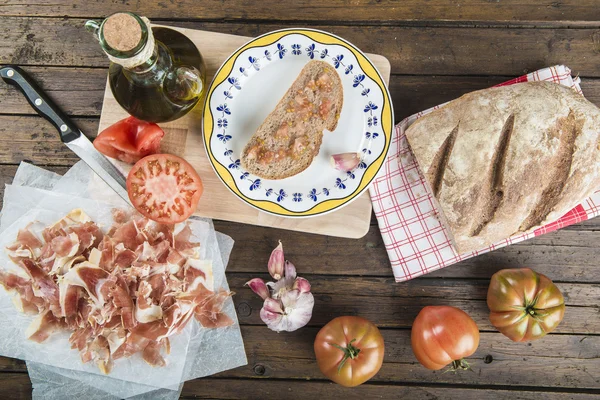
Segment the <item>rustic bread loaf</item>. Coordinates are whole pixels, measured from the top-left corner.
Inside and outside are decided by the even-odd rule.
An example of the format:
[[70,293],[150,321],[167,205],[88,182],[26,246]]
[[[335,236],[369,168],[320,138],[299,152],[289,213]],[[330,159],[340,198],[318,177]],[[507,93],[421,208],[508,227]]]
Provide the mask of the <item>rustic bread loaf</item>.
[[302,70],[297,78],[274,109],[257,130],[242,151],[241,164],[250,173],[266,179],[282,179],[299,173],[307,168],[318,153],[321,145],[324,129],[332,131],[336,128],[343,102],[343,90],[340,77],[332,66],[322,61],[310,61]]
[[441,219],[450,234],[458,252],[463,253],[480,249],[520,233],[527,232],[560,218],[600,187],[600,109],[571,89],[557,84],[545,82],[532,82],[478,91],[466,95],[417,120],[406,132],[409,144],[442,212]]

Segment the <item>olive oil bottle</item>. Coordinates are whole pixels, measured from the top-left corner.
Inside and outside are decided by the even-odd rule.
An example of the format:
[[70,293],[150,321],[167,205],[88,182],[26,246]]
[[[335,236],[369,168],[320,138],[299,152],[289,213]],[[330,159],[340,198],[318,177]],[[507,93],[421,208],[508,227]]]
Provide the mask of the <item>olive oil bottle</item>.
[[102,22],[86,21],[86,29],[94,33],[111,62],[109,69],[109,81],[112,92],[118,103],[130,114],[139,119],[151,122],[166,122],[182,117],[196,105],[204,93],[206,74],[203,58],[194,43],[184,35],[175,30],[159,27],[151,28],[148,20],[133,13],[122,12],[111,15]]

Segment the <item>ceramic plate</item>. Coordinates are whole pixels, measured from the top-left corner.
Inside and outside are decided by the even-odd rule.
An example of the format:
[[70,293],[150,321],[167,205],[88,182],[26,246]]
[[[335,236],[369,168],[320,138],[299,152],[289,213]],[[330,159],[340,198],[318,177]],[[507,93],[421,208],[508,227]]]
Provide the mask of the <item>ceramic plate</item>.
[[[203,136],[209,160],[218,176],[235,195],[245,202],[265,212],[284,217],[306,217],[320,215],[343,207],[365,191],[382,166],[390,144],[394,119],[390,95],[378,71],[363,53],[347,41],[326,32],[309,29],[287,29],[269,33],[252,40],[232,54],[217,72],[208,92],[203,112]],[[241,152],[252,135],[277,104],[303,68],[310,60],[322,60],[330,63],[341,77],[344,95],[343,106],[337,128],[332,132],[325,131],[319,153],[308,168],[295,176],[280,180],[261,179],[245,171],[240,163]],[[357,152],[361,155],[361,162],[355,170],[345,173],[332,168],[329,161],[331,154]]]

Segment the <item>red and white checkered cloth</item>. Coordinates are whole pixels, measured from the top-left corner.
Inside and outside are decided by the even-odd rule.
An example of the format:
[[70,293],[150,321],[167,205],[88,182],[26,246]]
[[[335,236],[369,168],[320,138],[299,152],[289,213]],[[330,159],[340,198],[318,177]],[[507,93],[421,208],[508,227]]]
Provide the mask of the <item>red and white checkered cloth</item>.
[[[600,190],[558,220],[532,232],[510,238],[478,251],[459,255],[453,247],[444,228],[436,217],[437,211],[432,201],[432,195],[424,183],[424,179],[411,152],[404,132],[415,120],[441,106],[441,105],[406,118],[395,127],[395,134],[392,140],[388,156],[380,174],[374,181],[370,189],[371,198],[384,243],[390,259],[396,281],[401,282],[426,274],[468,258],[559,229],[594,217],[600,214]],[[530,81],[552,81],[572,88],[582,95],[579,78],[572,78],[570,69],[561,65],[539,70],[496,86],[500,86]]]

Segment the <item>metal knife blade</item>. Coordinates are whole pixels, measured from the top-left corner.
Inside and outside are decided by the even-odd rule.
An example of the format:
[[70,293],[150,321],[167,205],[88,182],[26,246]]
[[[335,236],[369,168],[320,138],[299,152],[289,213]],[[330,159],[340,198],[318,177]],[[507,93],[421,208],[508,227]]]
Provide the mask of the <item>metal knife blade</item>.
[[121,197],[131,205],[126,188],[126,179],[116,167],[102,154],[95,149],[92,143],[88,140],[71,120],[53,102],[26,72],[16,66],[9,65],[0,69],[0,77],[6,82],[17,87],[24,95],[27,100],[36,112],[53,124],[60,134],[61,140],[74,152]]
[[78,138],[64,143],[76,154],[101,178],[123,199],[130,204],[129,197],[126,188],[126,180],[122,173],[103,155],[95,149],[93,145],[82,133]]

